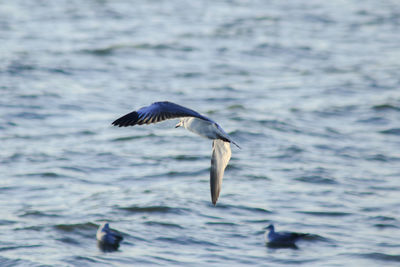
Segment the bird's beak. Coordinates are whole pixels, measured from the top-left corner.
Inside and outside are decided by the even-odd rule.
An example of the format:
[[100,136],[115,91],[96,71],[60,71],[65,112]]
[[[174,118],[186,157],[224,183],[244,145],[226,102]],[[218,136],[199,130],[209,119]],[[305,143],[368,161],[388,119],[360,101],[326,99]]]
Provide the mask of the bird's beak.
[[179,123],[175,125],[175,128],[179,128],[178,127],[182,126],[182,122],[180,121]]

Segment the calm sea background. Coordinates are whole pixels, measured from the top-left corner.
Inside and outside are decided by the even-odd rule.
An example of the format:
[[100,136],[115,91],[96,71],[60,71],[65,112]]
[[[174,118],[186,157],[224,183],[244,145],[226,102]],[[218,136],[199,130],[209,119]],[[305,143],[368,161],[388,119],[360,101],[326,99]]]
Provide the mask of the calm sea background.
[[[175,0],[129,1],[125,0],[45,1],[12,0],[0,3],[0,266],[379,266],[400,266],[400,4],[397,0],[365,1],[238,1],[181,1]],[[232,158],[225,174],[222,191],[216,207],[211,204],[209,186],[211,142],[182,129],[174,129],[175,121],[140,127],[119,128],[110,126],[113,120],[126,113],[160,100],[168,100],[194,109],[216,120],[243,148],[232,147]],[[276,229],[312,233],[312,238],[298,242],[298,249],[270,249],[264,245],[264,227],[274,222]],[[96,246],[95,235],[98,225],[105,220],[126,237],[118,251],[104,254]]]

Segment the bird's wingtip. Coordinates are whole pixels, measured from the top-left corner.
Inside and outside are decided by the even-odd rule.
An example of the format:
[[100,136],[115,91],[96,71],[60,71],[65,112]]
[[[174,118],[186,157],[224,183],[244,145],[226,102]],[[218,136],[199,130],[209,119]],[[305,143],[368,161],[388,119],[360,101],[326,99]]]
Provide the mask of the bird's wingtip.
[[119,127],[123,127],[123,125],[119,124],[119,123],[115,121],[111,123],[112,126]]
[[141,123],[138,123],[139,117],[139,113],[138,115],[137,111],[133,111],[133,112],[126,114],[115,120],[111,123],[114,126],[122,127],[133,126]]
[[120,120],[120,118],[119,118],[115,120],[111,123],[112,126],[116,126],[121,127]]

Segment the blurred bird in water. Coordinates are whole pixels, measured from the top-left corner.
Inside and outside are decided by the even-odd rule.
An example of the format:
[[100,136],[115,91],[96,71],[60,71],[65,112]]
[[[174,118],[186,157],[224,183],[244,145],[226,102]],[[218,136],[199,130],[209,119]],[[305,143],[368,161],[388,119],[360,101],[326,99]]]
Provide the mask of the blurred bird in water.
[[288,247],[297,248],[295,242],[301,238],[306,236],[309,234],[290,232],[275,232],[274,224],[270,224],[266,229],[270,231],[265,233],[265,237],[268,247]]
[[114,251],[118,249],[119,248],[119,244],[123,239],[122,235],[121,235],[109,228],[109,223],[105,222],[98,229],[96,236],[98,243],[98,247],[103,251]]
[[203,115],[202,115],[195,111],[171,102],[163,101],[165,102],[155,102],[149,106],[143,107],[138,110],[125,115],[116,120],[112,124],[115,126],[123,127],[161,122],[165,120],[179,118],[179,123],[174,127],[176,128],[181,126],[203,137],[213,140],[213,144],[211,161],[210,180],[210,185],[212,202],[215,206],[220,193],[222,182],[225,169],[231,157],[231,153],[230,142],[240,148],[232,139],[217,123]]

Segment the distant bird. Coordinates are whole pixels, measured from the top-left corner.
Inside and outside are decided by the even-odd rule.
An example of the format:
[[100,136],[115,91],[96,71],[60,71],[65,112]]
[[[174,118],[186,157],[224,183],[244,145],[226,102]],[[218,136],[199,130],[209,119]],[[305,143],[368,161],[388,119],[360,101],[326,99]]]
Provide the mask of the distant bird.
[[218,199],[222,185],[223,175],[226,167],[231,157],[231,153],[230,142],[240,148],[232,139],[217,123],[193,110],[174,103],[165,101],[166,102],[155,102],[149,106],[143,107],[138,110],[125,115],[116,120],[112,124],[115,126],[123,127],[161,122],[165,120],[179,118],[179,123],[174,127],[176,128],[181,126],[203,137],[213,140],[213,144],[211,161],[210,180],[210,185],[212,202],[215,206]]
[[295,242],[302,237],[304,237],[308,235],[309,234],[290,232],[275,232],[274,226],[275,225],[271,224],[266,228],[269,229],[269,234],[267,231],[265,234],[266,241],[268,246],[273,247],[293,247],[295,248],[296,246]]
[[105,222],[98,229],[96,236],[98,243],[99,248],[104,251],[111,251],[116,250],[119,248],[119,244],[123,239],[122,235],[119,234],[114,231],[109,227],[109,223]]

